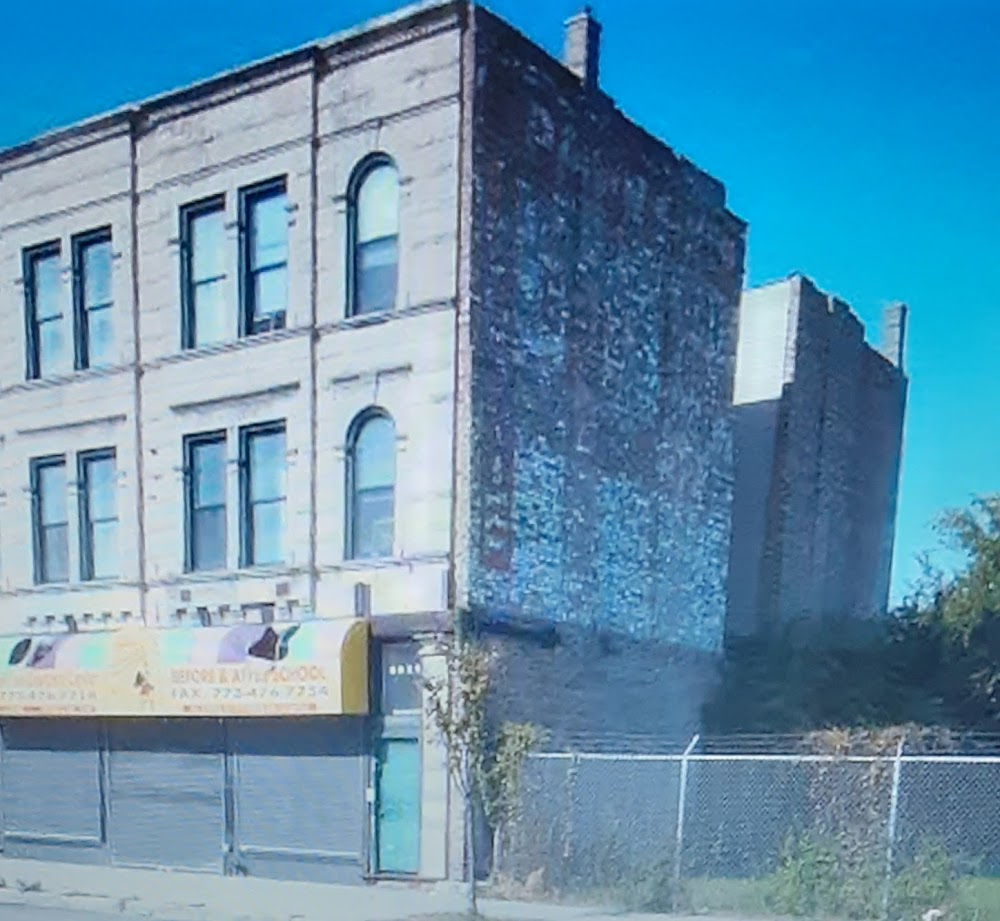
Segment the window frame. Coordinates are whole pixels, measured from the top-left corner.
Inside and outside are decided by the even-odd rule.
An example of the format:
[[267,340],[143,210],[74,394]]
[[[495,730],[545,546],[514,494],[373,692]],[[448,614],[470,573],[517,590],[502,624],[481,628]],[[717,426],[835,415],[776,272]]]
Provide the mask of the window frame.
[[220,571],[207,568],[195,568],[194,563],[194,536],[195,512],[194,469],[194,452],[200,446],[214,444],[222,444],[225,450],[223,464],[224,477],[223,498],[223,519],[226,524],[223,571],[229,569],[228,498],[228,479],[225,475],[229,461],[226,452],[228,448],[228,433],[224,428],[190,434],[183,436],[184,521],[184,573]]
[[[26,380],[41,380],[40,324],[44,321],[39,321],[36,286],[36,264],[43,259],[53,257],[61,260],[62,248],[61,239],[52,239],[40,244],[25,248],[22,252],[22,272],[25,300],[26,356]],[[59,322],[65,322],[67,313],[61,312],[59,316]],[[60,265],[60,278],[64,269]]]
[[[65,454],[52,454],[29,459],[29,483],[31,499],[33,560],[33,580],[35,585],[62,585],[70,583],[69,536],[69,507],[67,458]],[[63,525],[66,529],[66,552],[67,562],[65,579],[48,579],[45,572],[43,531],[45,527],[42,517],[41,473],[43,469],[61,467],[64,473],[64,487],[67,491],[66,500],[66,519]]]
[[[97,579],[94,573],[93,543],[91,531],[93,523],[105,523],[113,520],[116,524],[116,535],[119,519],[116,494],[115,515],[114,519],[104,518],[95,520],[91,517],[89,487],[88,469],[89,463],[110,460],[115,462],[115,472],[117,480],[117,463],[116,450],[113,446],[80,452],[77,457],[78,508],[79,530],[80,576],[81,582],[89,582]],[[102,580],[120,578],[120,572],[114,576],[100,576]]]
[[[422,665],[419,642],[406,639],[388,639],[372,644],[374,653],[372,665],[375,689],[373,696],[373,711],[384,717],[410,717],[421,712],[423,705],[421,693],[422,681]],[[417,698],[413,707],[394,705],[401,694],[395,690],[401,686],[394,679],[402,678],[408,683],[412,680],[412,687],[406,690],[414,692]],[[390,668],[400,667],[413,669],[401,676],[390,673]]]
[[[85,370],[90,367],[89,318],[89,311],[85,302],[85,289],[84,252],[88,246],[103,243],[112,244],[112,227],[107,225],[75,235],[71,238],[71,251],[73,314],[74,364],[75,370]],[[112,299],[103,309],[114,310],[114,300],[112,292]],[[114,257],[113,252],[110,258],[113,264]]]
[[[225,220],[226,197],[224,192],[181,205],[179,212],[180,271],[181,305],[181,350],[191,350],[199,347],[196,343],[197,324],[195,314],[195,283],[193,277],[194,252],[192,246],[192,226],[195,219],[204,215],[220,212]],[[224,275],[202,281],[217,281],[225,279]]]
[[[244,338],[287,328],[288,324],[288,302],[280,314],[272,315],[281,318],[279,322],[255,327],[254,319],[255,307],[251,247],[250,223],[253,206],[258,202],[273,196],[282,195],[286,197],[286,214],[288,210],[288,187],[287,176],[281,175],[240,189],[238,195],[239,265],[239,337]],[[287,281],[289,275],[288,255],[286,251],[285,269]]]
[[[398,436],[394,417],[382,407],[369,407],[358,414],[352,421],[348,429],[345,456],[345,507],[344,530],[344,560],[355,562],[394,558],[396,543],[396,500],[398,481],[398,452],[395,448]],[[389,556],[359,556],[357,551],[356,528],[357,516],[356,512],[357,480],[357,445],[365,426],[377,418],[387,419],[392,425],[394,432],[394,473],[392,486],[393,496],[393,533],[392,546]]]
[[[370,174],[380,167],[389,166],[396,170],[398,185],[399,168],[394,158],[383,150],[368,154],[355,165],[348,182],[346,199],[347,203],[347,241],[345,275],[346,283],[346,316],[350,318],[388,313],[396,308],[395,303],[392,308],[362,312],[358,310],[360,245],[358,240],[359,232],[359,198],[362,187]],[[398,225],[399,211],[399,196],[397,196],[397,218],[396,303],[398,303],[399,294],[398,287],[401,249],[399,242],[401,235]]]
[[[258,563],[253,558],[253,520],[252,481],[253,473],[250,462],[251,445],[254,437],[281,434],[285,437],[286,463],[287,474],[287,420],[281,419],[241,427],[239,431],[239,506],[240,568],[248,568],[284,565],[287,560]],[[285,492],[281,500],[287,509],[287,475],[285,482]],[[286,556],[287,547],[283,533],[282,556]],[[282,518],[283,529],[287,523],[287,515]]]

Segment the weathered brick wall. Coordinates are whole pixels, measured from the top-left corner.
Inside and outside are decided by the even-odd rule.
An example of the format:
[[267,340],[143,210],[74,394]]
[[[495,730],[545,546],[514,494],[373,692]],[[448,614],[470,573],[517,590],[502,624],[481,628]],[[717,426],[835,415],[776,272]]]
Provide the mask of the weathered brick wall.
[[701,706],[717,677],[718,657],[703,651],[564,624],[541,636],[517,635],[491,637],[488,641],[498,654],[496,691],[492,703],[498,718],[531,723],[545,732],[545,747],[556,750],[572,747],[581,750],[635,750],[651,744],[681,749],[701,725]]
[[873,350],[863,355],[861,404],[858,417],[862,425],[859,437],[857,475],[860,479],[856,498],[863,518],[854,544],[860,583],[871,588],[866,611],[881,612],[888,606],[895,534],[904,421],[908,389],[907,379]]
[[[816,310],[800,313],[800,321],[825,324],[825,336],[817,335],[825,348],[825,374],[822,384],[821,422],[816,503],[813,512],[815,524],[815,549],[813,575],[821,604],[820,612],[849,610],[854,607],[851,598],[855,590],[846,574],[853,571],[855,543],[850,532],[858,523],[855,497],[859,472],[856,465],[858,432],[855,423],[860,402],[861,360],[866,347],[862,325],[843,302],[830,298],[825,317]],[[802,354],[800,361],[809,360]]]
[[[734,633],[749,632],[761,619],[773,621],[798,617],[871,616],[885,610],[888,598],[903,420],[907,385],[905,374],[864,341],[864,328],[846,304],[821,292],[807,279],[797,275],[744,299],[744,311],[761,312],[777,305],[785,319],[776,314],[770,323],[773,339],[782,342],[786,365],[780,377],[770,381],[774,398],[766,401],[767,388],[746,391],[756,399],[737,405],[742,448],[750,448],[773,427],[773,457],[769,471],[759,471],[761,451],[737,455],[737,507],[762,512],[762,540],[755,545],[750,534],[736,533],[731,571],[730,628]],[[738,598],[734,589],[753,584],[745,575],[759,565],[758,590],[754,598]],[[761,413],[774,406],[776,423],[768,423]],[[749,523],[749,513],[736,521],[737,528]]]
[[481,8],[475,12],[475,87],[472,112],[470,264],[471,427],[469,604],[493,618],[550,620],[714,652],[721,647],[732,494],[732,441],[730,416],[737,302],[743,268],[743,225],[725,209],[723,187],[625,119],[601,93],[584,90],[570,72]]
[[781,398],[782,387],[794,370],[795,329],[789,318],[797,316],[790,287],[781,297],[767,287],[744,291],[741,296],[734,396],[734,434],[735,478],[732,537],[728,581],[727,633],[741,635],[752,632],[758,621],[761,591],[762,559],[768,534],[768,511],[782,403]]
[[728,587],[726,630],[728,635],[746,635],[753,632],[758,622],[761,593],[762,559],[768,534],[768,499],[771,488],[782,403],[778,398],[737,405],[734,409],[734,453],[736,465]]

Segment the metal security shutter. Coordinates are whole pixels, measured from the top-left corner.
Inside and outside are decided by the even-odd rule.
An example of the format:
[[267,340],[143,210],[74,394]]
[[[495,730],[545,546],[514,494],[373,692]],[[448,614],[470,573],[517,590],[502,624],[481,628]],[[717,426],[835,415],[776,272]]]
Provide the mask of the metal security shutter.
[[227,728],[234,764],[235,837],[241,871],[260,876],[345,882],[361,881],[364,832],[367,811],[365,803],[366,770],[364,721],[354,717],[305,719],[260,719],[233,721]]
[[8,852],[25,853],[22,844],[95,847],[102,844],[100,730],[98,723],[82,720],[16,719],[3,722],[2,798],[5,846]]
[[119,865],[222,871],[225,813],[223,792],[224,774],[221,724],[217,720],[145,720],[113,723],[110,732],[110,842],[113,862]]

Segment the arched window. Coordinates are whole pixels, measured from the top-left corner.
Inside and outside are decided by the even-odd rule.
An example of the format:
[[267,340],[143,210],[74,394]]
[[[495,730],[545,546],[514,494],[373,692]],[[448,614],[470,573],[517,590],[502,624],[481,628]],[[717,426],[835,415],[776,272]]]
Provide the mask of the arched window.
[[348,221],[348,314],[357,315],[393,309],[396,304],[399,249],[398,244],[399,176],[394,162],[385,154],[375,154],[365,159],[355,170],[348,187]]
[[348,434],[348,443],[346,557],[350,560],[393,556],[394,530],[395,458],[395,428],[392,418],[381,410],[373,409],[362,413],[352,425]]

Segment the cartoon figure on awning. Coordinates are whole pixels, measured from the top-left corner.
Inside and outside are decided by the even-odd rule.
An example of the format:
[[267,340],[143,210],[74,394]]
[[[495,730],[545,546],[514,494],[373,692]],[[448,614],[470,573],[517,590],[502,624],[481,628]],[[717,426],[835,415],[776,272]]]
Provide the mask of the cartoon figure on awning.
[[7,664],[11,666],[22,665],[31,668],[50,669],[55,667],[58,648],[66,638],[65,636],[49,637],[24,637],[12,648]]
[[218,659],[219,664],[241,664],[253,659],[274,662],[287,658],[290,641],[298,630],[298,625],[291,625],[279,633],[272,625],[242,624],[229,629],[219,644]]

